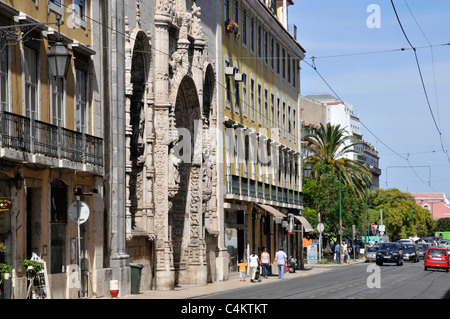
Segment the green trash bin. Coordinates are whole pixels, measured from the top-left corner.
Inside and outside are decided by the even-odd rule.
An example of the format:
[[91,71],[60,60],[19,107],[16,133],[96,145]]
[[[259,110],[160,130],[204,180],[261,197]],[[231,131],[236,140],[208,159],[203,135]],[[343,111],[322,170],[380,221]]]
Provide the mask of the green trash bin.
[[142,264],[134,263],[130,263],[131,273],[131,294],[139,294],[140,289],[141,273],[144,266]]

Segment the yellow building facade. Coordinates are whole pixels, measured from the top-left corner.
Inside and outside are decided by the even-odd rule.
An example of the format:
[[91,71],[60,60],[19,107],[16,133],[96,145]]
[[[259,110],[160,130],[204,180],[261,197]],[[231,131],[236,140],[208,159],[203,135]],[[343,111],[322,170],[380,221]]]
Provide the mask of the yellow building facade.
[[288,255],[297,256],[299,251],[299,245],[294,216],[300,217],[302,206],[300,162],[301,151],[299,94],[300,80],[299,64],[306,52],[287,28],[287,15],[290,1],[223,0],[222,21],[223,26],[222,55],[223,72],[219,86],[222,90],[221,110],[223,114],[223,176],[225,245],[229,255],[229,271],[237,270],[235,265],[238,260],[247,259],[250,252],[260,253],[263,248],[267,248],[272,257],[281,245]]
[[[12,279],[5,280],[2,289],[2,298],[23,299],[33,297],[28,292],[29,283],[22,262],[34,258],[44,261],[46,265],[45,289],[47,298],[77,298],[91,295],[105,290],[101,283],[104,279],[103,250],[103,141],[101,109],[94,95],[98,89],[100,80],[95,74],[93,25],[91,12],[99,12],[92,2],[87,0],[11,1],[0,1],[0,64],[0,124],[0,199],[11,203],[11,210],[0,213],[0,241],[6,244],[6,252],[0,255],[0,262],[12,265]],[[55,77],[49,68],[48,55],[57,40],[61,40],[70,52],[70,63],[65,77]],[[69,217],[70,204],[78,200],[86,202],[90,212],[88,220],[81,225],[81,237],[77,233],[77,226]],[[79,270],[81,265],[81,288],[77,275]]]

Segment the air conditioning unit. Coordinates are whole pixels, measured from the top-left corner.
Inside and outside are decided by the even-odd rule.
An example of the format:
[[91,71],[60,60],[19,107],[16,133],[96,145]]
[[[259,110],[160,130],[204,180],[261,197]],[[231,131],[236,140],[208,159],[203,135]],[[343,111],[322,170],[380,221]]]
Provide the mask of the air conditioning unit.
[[233,76],[234,74],[234,67],[225,67],[225,75],[228,76]]
[[243,74],[241,73],[236,73],[234,76],[235,83],[236,82],[242,82],[243,80]]

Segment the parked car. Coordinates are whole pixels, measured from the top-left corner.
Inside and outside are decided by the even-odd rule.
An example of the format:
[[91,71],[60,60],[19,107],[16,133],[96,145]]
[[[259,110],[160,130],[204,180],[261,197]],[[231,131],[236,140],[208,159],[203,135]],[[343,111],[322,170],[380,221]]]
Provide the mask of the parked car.
[[425,243],[424,243],[419,243],[421,244],[417,244],[417,246],[419,253],[419,258],[424,259],[427,249],[431,246],[430,245]]
[[419,252],[417,247],[416,244],[412,243],[402,243],[401,246],[402,244],[403,259],[406,260],[410,260],[415,262],[419,262],[420,261]]
[[427,272],[428,268],[445,269],[448,273],[449,271],[449,257],[447,249],[446,249],[442,247],[430,247],[427,251],[425,256],[424,263],[424,270]]
[[371,262],[376,261],[376,255],[378,248],[378,246],[369,246],[365,251],[365,256],[366,262]]
[[401,243],[393,242],[390,242],[386,243],[382,243],[378,244],[378,250],[376,254],[376,261],[377,265],[382,266],[384,262],[385,263],[396,263],[398,266],[403,265],[403,258],[402,245]]

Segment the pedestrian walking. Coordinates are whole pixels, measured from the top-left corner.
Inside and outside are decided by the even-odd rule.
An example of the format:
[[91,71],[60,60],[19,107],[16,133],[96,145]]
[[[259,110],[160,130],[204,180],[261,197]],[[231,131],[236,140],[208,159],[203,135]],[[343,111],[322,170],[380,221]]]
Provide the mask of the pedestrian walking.
[[276,253],[274,261],[274,265],[276,263],[278,267],[278,279],[284,279],[284,275],[285,269],[287,262],[287,256],[283,250],[281,246],[279,250],[277,253]]
[[345,241],[343,241],[342,245],[343,259],[344,263],[347,263],[348,258],[347,245]]
[[336,243],[335,248],[335,260],[338,261],[336,262],[340,264],[341,262],[340,247],[339,243]]
[[238,261],[239,273],[240,281],[245,281],[246,273],[246,269],[247,263],[245,263],[242,259],[239,263]]
[[262,277],[267,278],[269,270],[270,262],[270,255],[267,251],[267,247],[266,249],[265,247],[261,255]]
[[252,254],[249,259],[249,264],[251,276],[251,282],[255,282],[257,269],[259,266],[259,258],[255,253],[253,250]]

